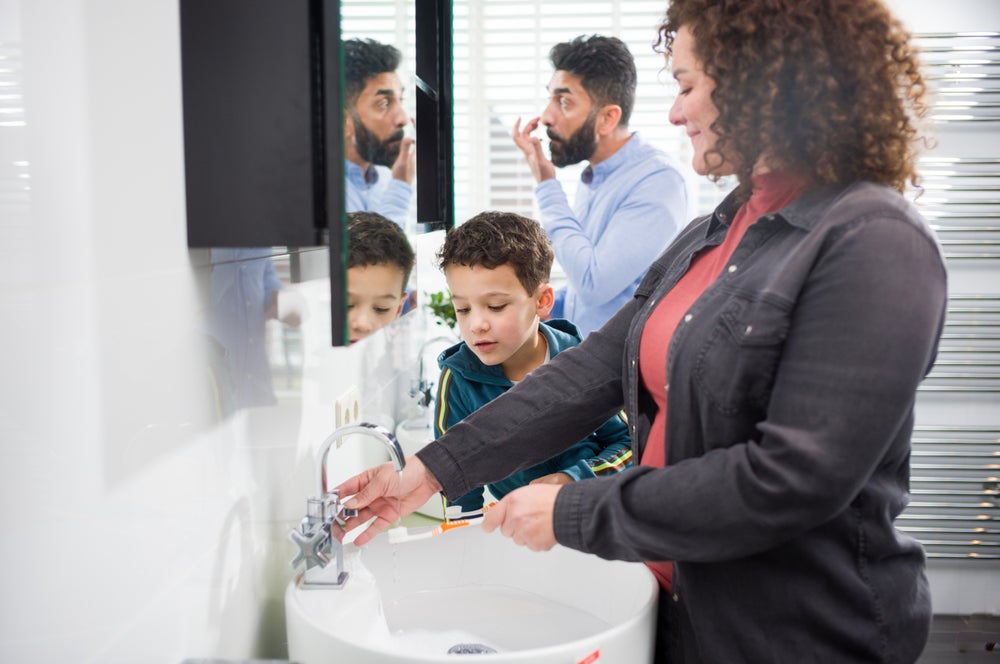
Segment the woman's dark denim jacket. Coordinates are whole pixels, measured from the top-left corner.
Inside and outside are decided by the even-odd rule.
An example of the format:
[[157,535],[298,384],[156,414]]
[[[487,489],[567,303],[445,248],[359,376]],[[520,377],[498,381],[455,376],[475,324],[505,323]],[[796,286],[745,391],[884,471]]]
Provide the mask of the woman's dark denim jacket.
[[[917,386],[933,365],[946,307],[946,272],[937,241],[911,205],[890,188],[864,182],[808,190],[787,208],[754,222],[720,276],[691,307],[670,342],[667,372],[667,468],[639,466],[614,476],[563,485],[555,506],[555,536],[561,544],[607,558],[641,561],[676,560],[674,596],[690,617],[690,633],[704,662],[912,662],[919,656],[927,636],[931,611],[922,547],[892,525],[908,501],[910,441]],[[727,198],[712,215],[694,220],[650,269],[631,302],[579,346],[562,353],[502,397],[464,421],[418,455],[451,497],[541,460],[595,428],[624,403],[639,460],[656,408],[639,378],[638,349],[645,320],[700,250],[721,243],[738,206]]]

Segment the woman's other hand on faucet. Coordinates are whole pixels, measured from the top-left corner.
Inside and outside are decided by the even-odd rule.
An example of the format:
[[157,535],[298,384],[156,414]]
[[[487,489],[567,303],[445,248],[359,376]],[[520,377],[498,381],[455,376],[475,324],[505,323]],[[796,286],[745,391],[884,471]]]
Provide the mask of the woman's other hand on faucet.
[[371,525],[354,540],[355,544],[361,547],[400,518],[413,512],[442,488],[417,457],[407,457],[403,472],[397,472],[390,462],[367,470],[341,483],[337,488],[342,496],[352,496],[344,502],[344,507],[358,510],[357,516],[346,519],[343,531],[333,527],[332,535],[341,541],[345,534],[375,517]]
[[556,496],[561,488],[560,484],[533,483],[515,490],[508,494],[485,514],[482,527],[487,533],[499,528],[503,535],[512,539],[516,544],[525,546],[534,551],[547,551],[557,543],[554,532],[553,517]]

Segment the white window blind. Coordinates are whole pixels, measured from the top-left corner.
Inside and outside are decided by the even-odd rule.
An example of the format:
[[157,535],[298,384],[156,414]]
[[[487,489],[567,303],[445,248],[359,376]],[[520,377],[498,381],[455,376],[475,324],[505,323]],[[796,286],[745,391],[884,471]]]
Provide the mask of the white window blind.
[[415,6],[413,0],[341,0],[341,33],[343,39],[362,38],[369,38],[396,46],[404,55],[404,69],[413,70],[415,61],[414,56]]
[[[510,136],[516,118],[526,121],[540,114],[547,99],[546,86],[552,73],[547,53],[554,44],[585,34],[615,35],[627,43],[635,58],[638,77],[637,96],[630,127],[686,165],[690,163],[690,145],[682,131],[668,123],[668,113],[676,88],[661,54],[653,51],[657,28],[666,6],[662,0],[454,0],[454,106],[456,223],[486,209],[504,209],[537,218],[538,214],[533,194],[535,184],[526,163]],[[414,60],[413,39],[414,13],[412,0],[341,0],[344,37],[368,37],[395,44],[405,55],[404,67],[412,71]],[[697,211],[708,212],[729,189],[725,184],[718,186],[694,175],[697,186]],[[579,174],[585,164],[560,169],[558,175],[572,201]],[[538,132],[545,144],[544,132]]]
[[[690,146],[682,131],[668,123],[668,112],[676,89],[661,53],[653,51],[657,27],[665,9],[663,1],[569,0],[454,0],[456,210],[459,221],[485,209],[506,209],[537,218],[537,208],[533,194],[535,183],[520,152],[511,140],[511,129],[519,116],[523,123],[540,114],[547,100],[546,86],[553,72],[547,56],[552,45],[586,34],[614,35],[627,43],[636,61],[638,79],[636,103],[629,126],[685,164],[690,164]],[[703,179],[698,184],[698,211],[708,210],[727,192]],[[558,170],[558,176],[572,201],[579,174],[586,163]],[[542,131],[537,132],[544,145],[547,141]]]

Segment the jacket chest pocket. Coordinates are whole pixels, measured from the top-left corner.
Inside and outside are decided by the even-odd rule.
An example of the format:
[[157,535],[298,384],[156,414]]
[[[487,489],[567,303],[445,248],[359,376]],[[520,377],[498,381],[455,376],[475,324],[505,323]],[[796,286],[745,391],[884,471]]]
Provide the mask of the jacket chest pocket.
[[695,382],[714,408],[724,414],[734,414],[764,407],[769,400],[778,364],[790,324],[790,311],[770,302],[752,301],[738,297],[729,301],[722,315],[716,319],[699,351],[694,370]]

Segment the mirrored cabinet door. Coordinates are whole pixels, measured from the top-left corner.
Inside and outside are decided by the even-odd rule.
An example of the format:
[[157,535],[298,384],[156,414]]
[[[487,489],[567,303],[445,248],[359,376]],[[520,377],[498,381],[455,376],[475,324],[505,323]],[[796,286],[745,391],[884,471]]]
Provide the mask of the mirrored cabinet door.
[[[331,295],[331,340],[334,346],[347,344],[347,262],[349,255],[344,213],[370,208],[351,192],[354,169],[363,189],[381,176],[381,187],[394,183],[397,213],[390,216],[410,234],[453,226],[451,56],[451,3],[445,0],[365,0],[180,0],[188,244],[190,248],[269,249],[277,255],[328,246]],[[389,135],[357,111],[344,40],[360,40],[382,43],[402,56],[391,77],[398,82],[397,101],[405,105],[396,128],[400,136]],[[391,181],[399,175],[394,160],[402,135],[420,145],[404,184]],[[412,310],[418,288],[412,278],[407,286]]]

